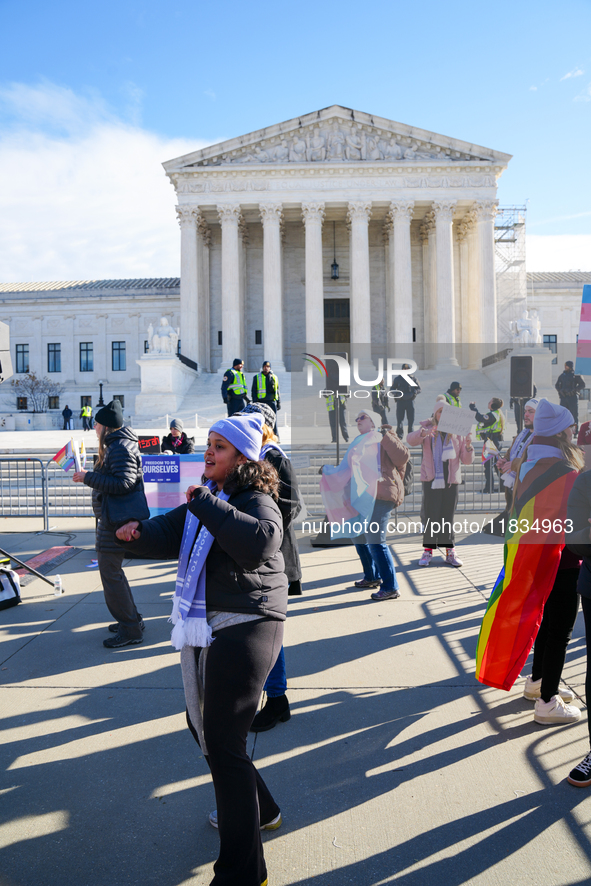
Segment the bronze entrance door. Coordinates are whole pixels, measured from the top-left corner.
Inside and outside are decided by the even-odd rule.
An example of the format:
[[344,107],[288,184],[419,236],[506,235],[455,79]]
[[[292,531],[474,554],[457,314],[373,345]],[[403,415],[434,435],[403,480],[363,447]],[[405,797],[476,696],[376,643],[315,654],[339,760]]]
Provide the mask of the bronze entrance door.
[[324,340],[326,344],[350,343],[350,323],[349,298],[332,298],[324,300]]

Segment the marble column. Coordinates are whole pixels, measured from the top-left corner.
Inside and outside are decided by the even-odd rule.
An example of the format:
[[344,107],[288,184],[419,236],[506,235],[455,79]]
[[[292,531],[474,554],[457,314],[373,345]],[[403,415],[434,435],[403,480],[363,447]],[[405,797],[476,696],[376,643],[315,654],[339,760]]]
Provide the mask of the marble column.
[[283,308],[281,231],[282,203],[259,204],[263,227],[263,348],[264,360],[269,360],[274,371],[285,371],[283,352]]
[[391,342],[397,344],[412,343],[413,318],[412,313],[412,278],[410,224],[413,214],[414,202],[406,200],[391,201],[389,214],[392,224],[390,235],[389,259],[391,268],[390,275],[392,290],[392,298],[391,305],[393,321],[392,325],[394,336]]
[[221,258],[221,310],[222,340],[222,361],[218,371],[222,372],[232,365],[233,358],[246,358],[242,353],[243,344],[241,332],[240,293],[240,244],[238,227],[240,216],[240,204],[221,204],[217,206],[222,231]]
[[202,358],[199,352],[199,326],[198,303],[199,299],[198,276],[198,251],[197,228],[198,209],[196,207],[176,206],[176,212],[181,231],[181,274],[180,297],[180,325],[181,351],[183,355],[196,363],[200,363]]
[[[211,370],[210,362],[211,358],[210,351],[211,346],[210,329],[210,257],[211,231],[202,216],[197,215],[197,287],[198,299],[197,308],[199,321],[198,326],[198,351],[200,368]],[[181,348],[184,354],[184,346],[181,339]]]
[[350,335],[352,344],[371,344],[371,317],[369,251],[368,224],[371,213],[371,201],[356,201],[348,203],[348,219],[351,227],[350,246],[351,253],[350,258]]
[[496,344],[497,340],[496,280],[495,275],[494,234],[494,220],[496,213],[496,201],[490,200],[476,201],[475,207],[476,211],[479,249],[480,303],[482,328],[482,342]]
[[463,347],[463,364],[472,369],[480,367],[481,354],[478,345],[480,341],[480,307],[478,294],[474,288],[474,283],[477,279],[478,263],[478,257],[474,249],[474,236],[475,220],[473,211],[469,211],[457,226],[457,236],[459,244],[459,278],[460,300],[460,340]]
[[305,339],[307,343],[324,344],[324,289],[322,239],[322,226],[325,213],[325,204],[316,202],[302,203],[302,213],[305,229]]
[[456,201],[434,201],[433,208],[435,223],[436,251],[437,328],[435,332],[435,339],[438,344],[453,344],[455,340],[454,283],[453,266],[452,222]]
[[[422,271],[423,293],[423,339],[425,344],[429,345],[433,343],[435,326],[434,318],[436,313],[435,271],[436,267],[435,254],[435,225],[433,212],[429,211],[425,216],[419,230],[422,247]],[[425,353],[426,365],[429,365],[428,356],[427,349]]]

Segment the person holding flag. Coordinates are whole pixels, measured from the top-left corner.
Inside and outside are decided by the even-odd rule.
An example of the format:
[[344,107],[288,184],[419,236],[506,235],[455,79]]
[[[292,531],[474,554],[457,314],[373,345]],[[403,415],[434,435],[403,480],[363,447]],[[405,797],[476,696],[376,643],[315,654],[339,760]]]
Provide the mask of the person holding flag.
[[518,463],[511,516],[506,529],[503,567],[490,597],[479,635],[476,657],[476,678],[491,687],[510,690],[519,675],[535,642],[532,675],[527,677],[523,693],[525,698],[535,700],[534,721],[541,724],[573,723],[580,719],[580,709],[564,702],[572,700],[573,692],[559,687],[567,647],[577,614],[578,603],[576,591],[580,560],[564,546],[568,539],[567,500],[584,462],[581,452],[573,444],[574,418],[569,410],[541,398],[535,414],[533,439]]
[[476,438],[484,441],[482,460],[485,468],[485,487],[481,490],[481,494],[496,493],[495,482],[495,463],[500,453],[500,445],[503,440],[503,432],[505,424],[505,419],[501,410],[503,406],[503,399],[494,396],[489,402],[488,406],[489,412],[482,415],[477,409],[475,402],[470,402],[469,407],[475,414],[477,423]]

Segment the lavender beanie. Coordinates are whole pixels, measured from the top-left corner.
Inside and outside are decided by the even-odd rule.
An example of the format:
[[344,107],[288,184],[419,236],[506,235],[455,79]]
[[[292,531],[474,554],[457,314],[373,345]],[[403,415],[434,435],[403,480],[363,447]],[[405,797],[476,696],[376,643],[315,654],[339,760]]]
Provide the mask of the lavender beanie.
[[262,442],[262,429],[264,421],[263,416],[259,413],[237,416],[237,415],[217,421],[211,426],[210,431],[216,432],[226,439],[241,453],[250,461],[259,461]]
[[539,436],[550,437],[559,433],[575,423],[572,413],[566,408],[552,403],[543,397],[539,402],[536,411],[534,421],[534,433]]

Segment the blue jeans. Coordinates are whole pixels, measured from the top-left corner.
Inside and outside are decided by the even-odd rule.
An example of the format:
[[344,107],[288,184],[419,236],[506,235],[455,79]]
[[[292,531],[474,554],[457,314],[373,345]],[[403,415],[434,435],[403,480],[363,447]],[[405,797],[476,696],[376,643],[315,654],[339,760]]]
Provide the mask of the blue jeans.
[[[399,586],[397,581],[394,562],[389,547],[386,543],[387,524],[392,508],[392,502],[376,500],[370,522],[369,532],[365,533],[366,547],[373,562],[374,574],[377,573],[382,581],[382,590],[389,591],[398,590]],[[359,549],[364,545],[355,545],[363,564],[363,557]],[[377,531],[371,531],[371,525],[378,523]]]
[[268,676],[264,686],[264,690],[269,698],[274,698],[279,697],[285,694],[287,688],[284,649],[282,645],[276,661]]
[[377,581],[379,576],[377,571],[367,543],[355,543],[355,547],[361,561],[363,569],[363,578],[367,581]]

